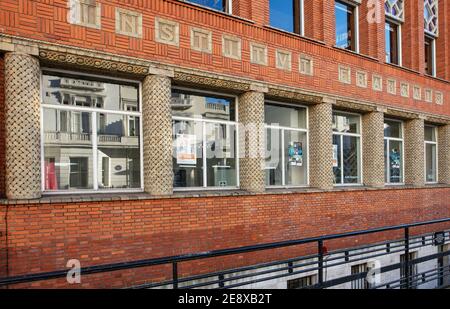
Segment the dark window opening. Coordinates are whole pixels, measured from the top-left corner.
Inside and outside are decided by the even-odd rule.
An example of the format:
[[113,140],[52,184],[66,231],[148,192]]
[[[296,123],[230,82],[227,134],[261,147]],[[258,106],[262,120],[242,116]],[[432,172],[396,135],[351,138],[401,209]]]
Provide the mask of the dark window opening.
[[388,21],[386,21],[385,28],[385,32],[386,54],[386,62],[389,63],[395,64],[399,65],[399,48],[398,25],[392,22]]
[[335,16],[336,42],[336,46],[342,48],[354,51],[356,51],[355,14],[355,7],[351,5],[339,1],[335,1]]
[[302,35],[302,23],[301,0],[270,0],[270,25],[277,28],[290,32],[296,33]]

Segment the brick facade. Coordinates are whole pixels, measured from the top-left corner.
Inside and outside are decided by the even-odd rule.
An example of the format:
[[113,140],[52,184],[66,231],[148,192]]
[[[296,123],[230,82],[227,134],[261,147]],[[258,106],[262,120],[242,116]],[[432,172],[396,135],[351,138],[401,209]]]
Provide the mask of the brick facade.
[[[97,28],[68,23],[67,1],[25,0],[3,0],[0,9],[0,198],[5,196],[6,143],[4,53],[11,52],[29,60],[30,64],[112,76],[116,75],[143,82],[144,181],[146,194],[136,194],[126,201],[115,195],[108,202],[96,196],[85,200],[78,195],[50,203],[48,198],[20,201],[13,199],[38,197],[40,180],[34,176],[23,180],[32,182],[31,194],[11,195],[9,200],[0,200],[0,276],[64,269],[68,259],[79,258],[84,266],[227,248],[441,218],[450,217],[449,158],[450,88],[448,27],[449,5],[440,0],[440,35],[437,41],[437,79],[423,73],[423,6],[413,1],[406,1],[403,35],[403,68],[384,63],[384,16],[379,24],[366,24],[367,0],[360,4],[360,55],[334,47],[334,0],[305,0],[305,37],[269,28],[269,6],[266,0],[233,0],[233,17],[177,0],[121,1],[101,1],[101,23]],[[309,110],[309,175],[311,189],[265,189],[264,157],[240,157],[240,187],[238,191],[215,193],[194,192],[182,197],[172,193],[172,161],[170,91],[171,85],[228,93],[238,96],[239,123],[264,125],[264,100],[270,99],[293,104],[307,105]],[[383,114],[405,121],[405,184],[410,185],[396,188],[333,188],[332,149],[332,112],[334,108],[363,115],[362,137],[364,181],[367,186],[380,187],[384,186]],[[180,266],[181,273],[185,275],[310,253],[312,248],[304,247],[280,252],[262,253]],[[172,272],[169,266],[154,270],[149,269],[97,275],[84,279],[82,287],[118,287],[166,278]],[[424,122],[439,126],[439,173],[443,184],[424,187]],[[116,33],[116,7],[142,13],[142,37]],[[240,154],[257,149],[264,151],[264,141],[260,133],[244,137]],[[207,49],[192,49],[192,26],[211,35]],[[346,243],[338,241],[327,244],[331,249],[381,240],[382,236],[354,239]],[[237,54],[224,53],[224,37],[234,37],[242,45]],[[268,61],[251,61],[251,46],[266,46]],[[291,56],[288,69],[276,65],[277,49]],[[159,28],[161,19],[174,29],[173,36],[160,37]],[[300,72],[300,56],[311,59],[311,75]],[[36,126],[36,116],[23,122],[35,124],[33,133],[19,140],[36,139],[41,127]],[[339,68],[346,68],[350,78],[344,82],[339,77]],[[42,285],[67,287],[64,279]],[[40,154],[39,146],[34,144],[25,150]],[[29,168],[23,165],[9,169],[16,172]],[[414,97],[413,88],[420,87],[420,98]],[[443,103],[436,102],[436,93],[442,93]],[[9,165],[16,159],[11,151]],[[358,73],[366,79],[357,82]],[[399,235],[383,235],[391,239]],[[14,142],[14,136],[10,135],[9,142]]]

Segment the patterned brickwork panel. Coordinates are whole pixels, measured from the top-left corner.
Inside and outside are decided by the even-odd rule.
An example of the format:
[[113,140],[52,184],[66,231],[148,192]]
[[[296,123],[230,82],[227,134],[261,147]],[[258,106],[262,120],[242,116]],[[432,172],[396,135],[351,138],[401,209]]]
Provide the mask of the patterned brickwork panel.
[[362,116],[362,130],[363,134],[362,138],[363,144],[363,162],[364,184],[370,186],[379,187],[383,187],[385,182],[384,175],[384,116],[382,112],[371,112]]
[[444,126],[440,126],[438,132],[438,152],[439,150],[438,161],[439,166],[438,168],[439,176],[438,174],[439,182],[447,184],[450,184],[450,125],[446,125]]
[[41,194],[40,141],[40,68],[38,60],[26,54],[10,53],[5,56],[5,104],[6,126],[6,194],[9,199],[28,199],[39,198]]
[[332,134],[332,103],[321,103],[313,105],[309,108],[309,139],[310,181],[310,186],[323,189],[331,189],[333,186],[333,174],[332,165],[333,157]]
[[157,195],[170,195],[173,191],[172,150],[172,123],[171,108],[170,104],[171,100],[171,81],[168,77],[162,76],[152,75],[145,78],[143,85],[143,122],[144,144],[144,175],[145,191],[150,194]]
[[413,120],[406,121],[404,126],[405,130],[404,137],[405,135],[405,183],[410,185],[423,186],[424,184],[424,119],[411,119]]
[[240,125],[239,129],[240,165],[240,185],[242,189],[252,192],[265,192],[264,152],[265,148],[264,135],[264,94],[259,92],[249,91],[240,96],[239,101],[239,117]]

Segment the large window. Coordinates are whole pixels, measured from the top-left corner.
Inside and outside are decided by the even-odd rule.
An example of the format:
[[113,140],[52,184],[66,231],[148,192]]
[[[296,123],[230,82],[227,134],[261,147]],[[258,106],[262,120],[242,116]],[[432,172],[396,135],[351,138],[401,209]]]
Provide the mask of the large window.
[[231,4],[232,0],[186,0],[189,2],[195,3],[210,8],[232,14],[232,6]]
[[43,183],[43,190],[47,192],[69,192],[90,190],[94,191],[142,189],[142,181],[141,164],[142,156],[140,135],[141,127],[139,84],[128,81],[104,79],[104,78],[52,71],[44,71],[42,78],[43,86],[42,103],[43,125],[42,131],[43,149],[43,158],[42,167],[44,172]]
[[185,188],[222,188],[227,187],[234,188],[238,186],[238,165],[236,143],[237,129],[235,115],[235,97],[226,96],[180,89],[173,89],[172,94],[173,138],[173,156],[174,188],[178,189]]
[[361,119],[360,115],[337,112],[333,112],[333,169],[335,178],[334,181],[336,185],[348,185],[361,184]]
[[385,34],[386,62],[394,64],[401,65],[401,43],[400,25],[392,21],[386,19],[385,28]]
[[437,131],[436,127],[432,126],[425,126],[425,134],[424,138],[425,142],[425,179],[427,183],[434,183],[438,181],[437,176]]
[[403,183],[403,131],[402,122],[394,120],[385,120],[384,127],[384,143],[385,151],[384,149],[385,165],[385,182],[389,184],[396,184]]
[[293,32],[304,36],[304,0],[270,0],[270,25],[276,28],[278,28],[289,32]]
[[433,76],[435,75],[436,56],[435,55],[435,38],[432,37],[428,35],[425,35],[424,44],[424,58],[425,72],[430,75]]
[[266,145],[267,149],[266,162],[266,186],[304,186],[308,184],[308,161],[307,150],[308,142],[307,119],[307,109],[302,107],[272,103],[266,103],[265,108],[266,136]]
[[385,29],[385,38],[386,58],[386,62],[389,63],[400,65],[402,64],[401,49],[401,25],[404,20],[404,0],[385,0],[385,14],[386,18]]
[[354,51],[359,53],[358,32],[358,7],[347,3],[339,1],[335,1],[335,18],[336,40],[336,46],[342,48]]

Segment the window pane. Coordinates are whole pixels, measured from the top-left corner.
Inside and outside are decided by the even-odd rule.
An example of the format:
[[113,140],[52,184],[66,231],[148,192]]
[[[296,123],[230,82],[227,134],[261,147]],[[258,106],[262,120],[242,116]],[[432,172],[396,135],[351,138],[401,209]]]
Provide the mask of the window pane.
[[173,121],[173,160],[174,182],[174,187],[203,187],[203,156],[202,152],[203,146],[203,126],[201,122],[187,121]]
[[59,76],[44,73],[43,78],[43,103],[53,105],[61,105],[79,107],[98,108],[119,111],[139,111],[139,103],[138,87],[133,84],[116,84],[112,82],[99,79],[94,80],[89,78],[66,74]]
[[390,22],[386,22],[385,27],[385,35],[386,57],[386,62],[396,64],[398,64],[398,26],[395,24]]
[[281,130],[277,129],[266,129],[266,138],[265,136],[267,152],[266,157],[266,185],[271,186],[280,186],[283,184],[282,177],[282,155],[281,134]]
[[359,137],[343,136],[343,153],[344,175],[344,183],[360,183],[360,167],[359,160],[360,156]]
[[214,187],[225,187],[236,186],[237,182],[235,146],[235,126],[220,124],[208,124],[206,126],[206,140],[207,162],[207,185]]
[[425,153],[426,159],[426,181],[429,182],[436,182],[437,180],[436,158],[436,145],[432,144],[426,144],[425,150],[426,154]]
[[140,167],[139,117],[110,114],[98,114],[97,120],[98,132],[98,185],[99,189],[137,188],[141,188]]
[[290,185],[294,186],[299,185],[307,185],[307,153],[306,149],[307,145],[306,132],[291,131],[285,130],[284,135],[285,147],[284,145],[285,153],[285,160],[286,170],[285,174],[286,180],[286,185]]
[[333,131],[337,132],[346,133],[355,133],[359,134],[360,132],[360,116],[358,115],[354,115],[337,113],[333,113]]
[[295,0],[270,0],[270,25],[277,28],[285,30],[290,32],[294,32],[295,28],[294,13],[294,4]]
[[217,10],[224,11],[225,11],[226,7],[225,6],[226,0],[187,0],[190,2],[198,4],[212,8]]
[[93,189],[92,138],[91,114],[83,112],[61,111],[53,109],[43,109],[44,138],[44,147],[45,191],[70,190]]
[[234,99],[230,98],[213,95],[204,95],[187,91],[172,90],[172,114],[174,116],[209,119],[231,121],[235,121],[235,104]]
[[335,4],[335,18],[336,40],[336,46],[347,49],[355,50],[354,45],[354,24],[353,7],[349,5],[336,1]]
[[425,134],[424,139],[425,137],[425,141],[435,142],[436,140],[436,132],[435,127],[425,126],[424,130]]
[[403,182],[402,167],[403,164],[402,159],[402,142],[398,141],[392,141],[392,139],[389,143],[389,162],[390,174],[390,178],[389,182],[392,183],[401,183]]
[[425,58],[425,72],[430,75],[434,74],[433,73],[433,61],[434,57],[433,42],[434,40],[427,36],[425,36],[424,44],[426,45],[424,46],[425,52],[424,54]]
[[333,170],[335,177],[335,181],[333,181],[337,184],[341,184],[342,182],[342,176],[341,155],[341,136],[337,135],[333,135]]
[[401,122],[385,120],[384,125],[384,136],[387,137],[398,138],[402,138],[402,126]]
[[306,121],[306,108],[298,107],[294,107],[278,105],[270,104],[265,104],[265,120],[266,124],[270,125],[274,125],[292,128],[299,128],[306,129],[307,126]]
[[389,169],[388,171],[389,165],[388,148],[388,140],[385,139],[384,142],[384,163],[385,179],[385,183],[389,183]]

